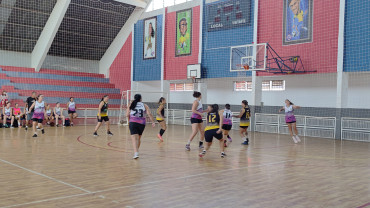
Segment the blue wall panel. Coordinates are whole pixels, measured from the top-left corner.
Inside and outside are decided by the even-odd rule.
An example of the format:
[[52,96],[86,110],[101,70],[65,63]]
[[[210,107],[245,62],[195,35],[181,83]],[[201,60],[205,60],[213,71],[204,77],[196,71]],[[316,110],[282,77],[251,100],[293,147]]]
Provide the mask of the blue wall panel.
[[346,0],[345,27],[345,34],[344,57],[344,71],[348,72],[365,71],[370,71],[370,19],[370,1],[368,0],[363,1],[353,0]]
[[162,47],[162,25],[163,15],[159,15],[157,18],[156,40],[157,38],[156,47],[156,59],[149,59],[143,60],[143,52],[144,20],[140,20],[135,24],[134,43],[134,68],[133,81],[140,81],[161,80],[161,69]]
[[[253,33],[254,11],[254,1],[252,0],[251,13],[251,24],[247,26],[244,26],[232,29],[212,32],[208,32],[207,29],[208,28],[207,21],[208,17],[207,4],[204,5],[203,24],[203,45],[202,68],[202,78],[214,78],[231,77],[244,76],[241,74],[245,74],[247,76],[251,76],[251,72],[244,72],[240,73],[236,72],[230,72],[230,47],[234,46],[250,44],[253,42]],[[212,4],[218,3],[223,1],[218,1]]]

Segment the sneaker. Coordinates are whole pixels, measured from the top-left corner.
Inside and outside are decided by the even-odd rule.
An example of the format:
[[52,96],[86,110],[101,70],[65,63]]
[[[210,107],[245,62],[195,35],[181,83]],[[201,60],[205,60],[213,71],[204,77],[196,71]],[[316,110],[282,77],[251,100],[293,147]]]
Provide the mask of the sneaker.
[[11,124],[10,128],[14,128],[13,124],[12,126]]
[[292,138],[294,142],[294,143],[298,143],[298,142],[295,137],[294,135]]
[[109,131],[106,133],[110,136],[113,136],[113,134]]
[[163,142],[163,139],[161,135],[159,133],[157,136],[160,141]]
[[37,137],[37,134],[35,134],[31,137]]
[[232,142],[232,138],[230,137],[228,137],[228,141],[231,143]]
[[50,125],[50,122],[47,122],[47,125]]
[[95,136],[98,136],[97,132],[95,132],[94,131],[93,136],[97,137]]
[[199,144],[199,149],[204,149],[204,146],[202,141],[200,141]]
[[301,142],[301,140],[298,135],[295,135],[295,137],[297,141],[297,142]]
[[245,141],[241,144],[244,145],[249,145],[249,139],[247,138],[245,138]]
[[221,154],[221,158],[223,158],[227,156],[223,151]]
[[45,132],[44,129],[41,129],[42,134],[46,133]]
[[135,152],[133,159],[135,159],[139,158],[139,153],[137,152]]
[[187,151],[188,151],[192,150],[190,148],[190,144],[186,144],[186,147],[185,147]]
[[59,127],[59,124],[56,124],[56,127]]
[[73,123],[71,123],[70,126],[73,126]]
[[203,150],[199,155],[199,157],[204,157],[206,153],[206,150]]
[[26,132],[28,130],[28,126],[26,124],[25,128]]
[[41,129],[37,126],[36,129],[39,130]]
[[3,128],[8,128],[8,125],[6,123],[4,126],[3,124]]

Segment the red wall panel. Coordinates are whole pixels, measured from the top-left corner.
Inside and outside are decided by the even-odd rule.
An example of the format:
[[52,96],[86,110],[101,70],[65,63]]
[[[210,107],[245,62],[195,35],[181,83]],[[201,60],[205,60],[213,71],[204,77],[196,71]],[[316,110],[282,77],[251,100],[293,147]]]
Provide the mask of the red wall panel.
[[[309,43],[285,46],[282,45],[283,21],[283,1],[260,0],[259,3],[258,38],[258,43],[264,43],[268,42],[272,47],[281,57],[300,55],[306,70],[317,70],[317,73],[329,73],[336,72],[337,68],[337,60],[339,20],[339,1],[314,1],[313,10],[313,41]],[[258,73],[258,75],[273,75],[270,73]]]
[[124,45],[115,59],[113,63],[110,68],[109,74],[109,78],[110,82],[111,83],[115,84],[115,87],[120,89],[121,91],[128,90],[131,88],[131,70],[132,48],[132,32],[127,39]]
[[187,65],[192,64],[198,64],[199,46],[200,36],[199,38],[200,24],[200,6],[198,6],[193,8],[192,37],[192,50],[191,55],[185,56],[175,57],[176,33],[177,24],[176,23],[176,12],[166,13],[166,19],[165,23],[166,25],[164,47],[165,47],[164,54],[165,52],[164,58],[165,80],[170,80],[187,79]]

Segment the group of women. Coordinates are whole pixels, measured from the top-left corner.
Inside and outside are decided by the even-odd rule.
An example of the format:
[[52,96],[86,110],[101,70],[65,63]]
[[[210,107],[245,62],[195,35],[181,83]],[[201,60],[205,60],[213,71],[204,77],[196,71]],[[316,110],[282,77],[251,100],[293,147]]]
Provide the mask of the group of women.
[[[228,135],[232,127],[232,117],[239,118],[240,122],[239,134],[243,140],[242,145],[249,145],[248,128],[250,125],[250,117],[251,112],[247,101],[243,100],[241,103],[241,109],[239,115],[233,115],[230,104],[226,104],[224,109],[220,110],[218,104],[209,105],[206,110],[203,110],[203,106],[201,100],[202,96],[200,92],[194,92],[193,96],[195,99],[192,106],[192,114],[190,119],[192,126],[192,132],[189,137],[187,144],[185,145],[185,149],[189,151],[191,150],[190,145],[192,141],[199,132],[200,134],[199,149],[203,149],[199,156],[204,157],[211,146],[214,138],[219,139],[220,155],[222,158],[226,156],[225,152],[225,148],[232,142],[232,138]],[[126,114],[129,121],[129,126],[134,152],[134,159],[139,158],[139,150],[141,142],[141,138],[145,128],[146,120],[146,116],[148,116],[154,128],[155,124],[154,119],[148,106],[142,102],[142,98],[140,94],[135,94],[134,99],[128,107]],[[297,129],[295,123],[295,119],[293,111],[300,107],[294,105],[288,100],[286,100],[285,105],[281,110],[285,110],[286,114],[286,121],[293,139],[295,143],[300,142]],[[164,107],[166,100],[162,97],[160,97],[156,118],[161,127],[159,134],[156,136],[162,141],[164,141],[162,137],[166,129],[166,124],[164,118]],[[204,129],[203,125],[203,115],[207,112],[206,121],[206,125]],[[99,122],[97,128],[100,126]]]
[[[243,141],[241,145],[249,145],[248,130],[250,123],[251,112],[247,100],[241,101],[241,109],[238,115],[233,115],[230,104],[225,104],[224,109],[220,109],[218,104],[209,105],[206,110],[203,110],[203,106],[201,101],[202,97],[201,93],[196,91],[192,94],[195,99],[192,105],[192,112],[190,120],[192,127],[192,131],[185,147],[187,151],[191,150],[190,145],[197,134],[200,133],[199,149],[201,149],[200,157],[204,157],[211,146],[213,142],[213,138],[219,139],[220,155],[222,158],[226,156],[225,149],[232,141],[229,132],[232,128],[232,117],[240,119],[239,133]],[[12,125],[15,119],[19,121],[25,120],[27,129],[27,121],[32,119],[34,133],[33,137],[37,137],[36,129],[40,129],[43,135],[45,131],[42,124],[45,118],[48,123],[55,119],[58,127],[58,119],[62,119],[64,127],[65,121],[60,103],[57,103],[55,108],[51,110],[50,106],[44,102],[44,96],[41,94],[36,97],[36,93],[34,91],[31,96],[27,100],[25,109],[22,113],[17,103],[14,108],[10,108],[10,103],[7,99],[3,101],[5,94],[2,94],[3,113],[3,122],[6,126],[6,122],[10,120]],[[155,128],[155,123],[154,118],[148,106],[142,102],[142,96],[139,94],[135,94],[134,99],[128,107],[126,115],[129,121],[129,127],[134,153],[134,159],[139,158],[139,150],[141,142],[141,138],[145,128],[147,115]],[[278,112],[285,111],[285,119],[294,143],[301,142],[296,125],[296,120],[294,114],[294,109],[300,108],[287,99],[284,106]],[[97,116],[97,123],[93,135],[98,136],[98,130],[104,121],[107,127],[107,135],[114,136],[110,130],[110,123],[108,115],[108,106],[109,96],[105,95],[100,101]],[[157,136],[160,141],[164,141],[162,137],[167,128],[164,114],[166,99],[161,97],[158,103],[159,106],[156,113],[156,120],[159,124],[161,128]],[[67,104],[68,111],[71,121],[71,125],[73,125],[73,119],[77,117],[76,109],[76,105],[72,96]],[[203,126],[203,117],[206,112],[206,119],[205,129]]]

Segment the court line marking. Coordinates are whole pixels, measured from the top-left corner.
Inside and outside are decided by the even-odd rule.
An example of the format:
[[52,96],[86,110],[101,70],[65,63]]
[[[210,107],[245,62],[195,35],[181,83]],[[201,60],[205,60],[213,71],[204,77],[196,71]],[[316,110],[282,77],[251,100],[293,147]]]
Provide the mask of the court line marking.
[[362,208],[369,207],[370,206],[370,202],[368,203],[358,207],[356,208]]
[[282,161],[278,162],[261,164],[259,165],[249,166],[237,168],[233,168],[229,169],[210,172],[191,175],[174,178],[172,178],[148,182],[144,183],[129,185],[121,186],[102,190],[94,191],[87,193],[78,194],[60,197],[56,197],[48,199],[34,201],[25,203],[6,206],[0,207],[1,208],[9,208],[22,206],[27,205],[35,204],[52,201],[83,196],[91,195],[99,193],[112,191],[127,188],[139,186],[143,186],[158,183],[170,181],[175,180],[179,180],[189,178],[206,175],[218,173],[223,172],[246,169],[255,167],[259,167],[275,165],[281,164],[293,161],[296,161],[294,160],[285,160],[287,161]]
[[7,164],[21,169],[32,173],[46,178],[55,182],[57,182],[74,188],[82,191],[87,193],[91,193],[91,191],[89,191],[80,187],[73,185],[57,179],[46,175],[32,170],[10,162],[2,159],[0,159],[0,161]]

